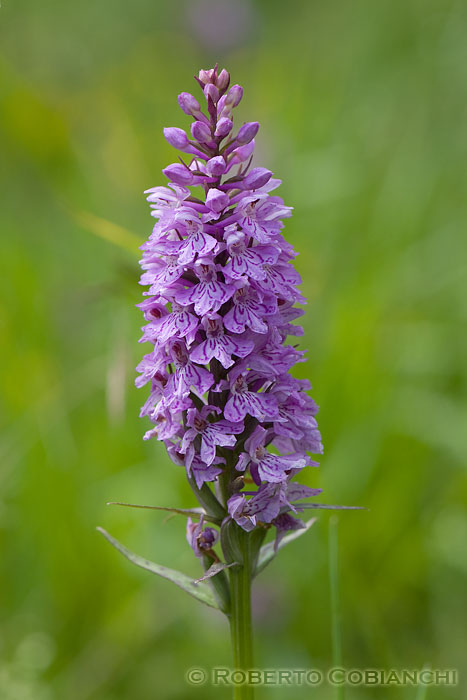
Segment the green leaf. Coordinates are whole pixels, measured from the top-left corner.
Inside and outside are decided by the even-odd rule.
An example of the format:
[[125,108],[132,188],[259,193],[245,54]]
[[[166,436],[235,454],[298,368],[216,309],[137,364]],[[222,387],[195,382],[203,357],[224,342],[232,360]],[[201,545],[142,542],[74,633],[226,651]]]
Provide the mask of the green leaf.
[[202,486],[200,490],[197,485],[193,476],[188,476],[188,481],[195,495],[197,500],[204,508],[212,521],[217,521],[221,522],[227,514],[226,510],[217,499],[206,482]]
[[[263,570],[275,557],[277,553],[274,550],[274,541],[273,541],[266,544],[261,547],[255,572],[255,576]],[[304,528],[294,531],[288,535],[284,536],[280,541],[278,546],[278,550],[284,547],[307,532],[317,519],[313,518],[307,522]]]
[[180,514],[185,516],[199,519],[203,515],[205,520],[218,524],[220,521],[216,518],[209,516],[205,510],[201,508],[194,508],[190,509],[166,507],[147,505],[134,504],[122,502],[108,502],[107,505],[115,505],[136,508],[165,511],[176,514]]
[[[230,614],[231,606],[230,584],[226,573],[223,569],[218,571],[217,575],[210,577],[208,584],[213,591],[219,607],[221,611],[228,615]],[[212,557],[204,553],[202,559],[204,571],[208,572],[213,563]]]
[[171,581],[201,602],[213,608],[219,609],[216,600],[212,591],[208,585],[203,583],[197,584],[195,580],[180,572],[157,564],[146,559],[130,551],[123,545],[102,528],[98,526],[97,530],[120,552],[130,561],[136,565],[153,573],[161,577]]
[[216,562],[210,566],[203,576],[195,580],[195,583],[198,583],[208,579],[218,574],[222,571],[233,566],[239,566],[238,562],[233,562],[228,564],[221,562]]
[[304,509],[319,509],[342,510],[369,510],[365,507],[355,506],[332,505],[328,504],[306,503],[297,502],[292,504],[297,510]]

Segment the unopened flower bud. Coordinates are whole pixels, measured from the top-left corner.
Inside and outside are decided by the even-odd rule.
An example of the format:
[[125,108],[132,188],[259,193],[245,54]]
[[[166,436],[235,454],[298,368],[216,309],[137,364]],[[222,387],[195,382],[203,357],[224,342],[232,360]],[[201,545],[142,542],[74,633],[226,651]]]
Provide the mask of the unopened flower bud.
[[197,117],[201,112],[201,108],[198,102],[192,94],[186,92],[182,92],[178,97],[178,101],[179,105],[183,112],[189,116],[193,116]]
[[220,119],[217,123],[216,131],[215,132],[215,136],[223,138],[229,134],[233,126],[233,123],[231,119],[225,117]]
[[186,537],[189,544],[192,548],[196,556],[201,557],[206,552],[210,551],[217,541],[219,536],[217,531],[213,528],[209,527],[204,527],[204,523],[202,519],[197,524],[188,517],[186,532]]
[[269,181],[272,176],[272,172],[265,168],[259,167],[257,168],[253,168],[245,177],[243,181],[243,189],[257,189],[265,185]]
[[227,206],[229,202],[229,196],[225,193],[215,188],[213,188],[208,191],[206,198],[206,206],[212,211],[217,213]]
[[175,127],[163,128],[164,136],[169,144],[175,148],[180,149],[186,148],[189,144],[187,136],[184,130],[180,128]]
[[231,110],[230,107],[226,107],[225,105],[227,96],[225,93],[224,95],[222,95],[217,103],[217,114],[218,118],[225,117],[230,117]]
[[224,69],[222,69],[222,70],[218,76],[216,81],[216,85],[220,92],[224,92],[227,88],[229,84],[230,80],[230,74]]
[[191,125],[191,132],[194,139],[201,143],[207,143],[212,140],[212,136],[211,131],[208,125],[203,122],[197,121]]
[[210,527],[205,527],[202,531],[198,536],[198,543],[199,549],[203,551],[207,551],[211,549],[215,545],[217,541],[219,536],[216,530]]
[[206,166],[206,170],[208,174],[212,177],[217,177],[221,175],[225,172],[226,168],[226,164],[224,158],[221,156],[217,156],[207,161]]
[[248,122],[243,125],[240,129],[237,136],[236,140],[239,144],[244,145],[249,143],[256,135],[258,131],[259,127],[259,122]]
[[252,154],[254,150],[255,143],[254,138],[250,143],[235,149],[232,153],[236,162],[238,163],[246,161]]
[[245,484],[245,480],[244,476],[239,476],[232,481],[231,487],[231,491],[234,493],[242,490]]
[[211,83],[212,79],[213,78],[215,69],[203,70],[204,69],[200,70],[198,76],[198,80],[205,85],[209,83]]
[[207,99],[211,99],[214,104],[216,104],[219,98],[219,92],[218,88],[214,85],[210,83],[208,83],[205,87],[203,92],[206,98]]
[[167,178],[172,182],[176,184],[183,185],[188,185],[194,183],[194,177],[190,170],[186,168],[183,164],[179,163],[174,163],[167,167],[162,171]]
[[239,85],[235,85],[231,87],[226,96],[225,105],[226,107],[233,108],[237,106],[240,102],[242,98],[243,94],[243,88]]

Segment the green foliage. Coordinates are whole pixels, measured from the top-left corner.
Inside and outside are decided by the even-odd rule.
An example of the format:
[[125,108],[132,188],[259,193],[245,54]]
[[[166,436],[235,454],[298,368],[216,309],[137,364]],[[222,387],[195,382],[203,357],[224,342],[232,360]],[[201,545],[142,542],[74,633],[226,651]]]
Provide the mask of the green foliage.
[[[170,581],[196,599],[204,604],[214,608],[218,608],[214,595],[208,585],[201,583],[205,578],[209,578],[207,574],[195,581],[188,576],[178,571],[171,569],[148,560],[130,551],[123,545],[102,528],[99,527],[98,530],[116,549],[132,563],[160,577]],[[222,568],[216,569],[216,573],[227,566],[220,564],[214,566]],[[207,573],[213,574],[211,568]]]
[[[298,372],[313,381],[325,447],[322,466],[303,477],[307,485],[324,488],[322,502],[366,506],[368,510],[339,512],[339,595],[343,663],[355,668],[459,667],[465,663],[467,494],[465,230],[467,225],[465,107],[467,73],[465,4],[457,0],[252,1],[251,31],[241,38],[214,32],[208,42],[189,21],[198,0],[76,3],[3,0],[0,10],[1,286],[0,403],[2,426],[0,481],[0,697],[4,700],[184,700],[229,697],[227,690],[186,686],[186,668],[230,665],[228,629],[221,616],[119,558],[94,530],[99,523],[133,548],[197,579],[204,573],[184,540],[184,518],[144,510],[105,508],[108,500],[192,508],[196,504],[182,468],[171,465],[161,445],[141,441],[146,425],[137,417],[145,394],[133,387],[133,369],[141,354],[137,249],[153,225],[142,191],[164,182],[160,171],[173,156],[162,136],[162,126],[189,124],[175,103],[178,91],[196,89],[192,73],[219,60],[245,88],[239,119],[260,121],[258,164],[272,168],[283,181],[282,197],[296,209],[284,232],[300,253],[297,261],[308,303],[301,347],[308,348],[309,361]],[[332,511],[318,510],[318,523],[255,580],[256,663],[262,667],[327,668],[332,662],[327,533]],[[413,700],[415,688],[355,689],[348,691],[347,700]],[[428,698],[460,700],[462,689],[430,688]],[[285,697],[283,690],[263,689],[257,698]],[[293,700],[309,698],[309,688],[296,687]],[[333,689],[322,686],[319,700],[333,698]]]

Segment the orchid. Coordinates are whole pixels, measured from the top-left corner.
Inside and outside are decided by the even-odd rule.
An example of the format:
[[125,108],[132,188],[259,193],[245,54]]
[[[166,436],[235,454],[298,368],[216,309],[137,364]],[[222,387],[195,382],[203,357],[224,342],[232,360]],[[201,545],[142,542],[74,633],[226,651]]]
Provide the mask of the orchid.
[[[301,279],[292,262],[297,253],[283,235],[284,221],[292,212],[274,192],[281,184],[267,168],[251,167],[258,122],[244,123],[235,134],[232,112],[244,95],[240,85],[230,86],[230,74],[216,68],[201,71],[196,79],[202,89],[207,109],[205,113],[194,96],[183,92],[178,98],[182,111],[194,119],[190,135],[178,127],[163,130],[169,144],[191,156],[164,168],[169,187],[154,187],[145,192],[156,222],[148,240],[142,245],[141,276],[145,299],[140,305],[146,322],[141,341],[152,343],[152,349],[139,364],[137,386],[149,385],[149,397],[140,413],[153,424],[144,438],[162,440],[173,462],[185,466],[186,475],[201,508],[188,510],[187,539],[204,569],[203,579],[187,584],[185,576],[172,571],[169,578],[196,597],[226,613],[232,626],[235,665],[239,668],[251,668],[250,588],[252,580],[285,542],[296,538],[296,531],[308,529],[298,515],[311,505],[302,501],[321,492],[293,481],[306,467],[319,465],[309,455],[323,452],[316,417],[318,407],[309,395],[309,381],[295,379],[289,372],[296,363],[304,362],[304,354],[288,337],[303,335],[303,328],[293,322],[303,314],[304,297],[298,289]],[[263,543],[269,530],[275,530],[274,553]],[[252,698],[252,688],[235,688],[239,698]]]

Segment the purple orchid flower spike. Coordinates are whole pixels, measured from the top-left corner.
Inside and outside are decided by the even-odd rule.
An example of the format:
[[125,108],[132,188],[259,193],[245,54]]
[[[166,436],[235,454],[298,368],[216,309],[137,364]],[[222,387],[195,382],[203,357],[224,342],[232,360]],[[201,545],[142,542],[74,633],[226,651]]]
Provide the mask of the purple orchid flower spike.
[[[283,221],[292,211],[274,191],[280,184],[268,169],[250,166],[259,124],[251,120],[234,132],[233,110],[244,94],[240,86],[229,87],[230,76],[216,68],[200,72],[197,78],[207,103],[207,113],[189,92],[178,96],[182,111],[194,119],[190,134],[177,127],[165,129],[164,134],[170,145],[192,155],[191,162],[173,164],[164,169],[170,185],[146,191],[154,215],[158,220],[143,250],[141,283],[149,287],[149,298],[140,305],[147,321],[142,340],[154,344],[154,351],[138,366],[141,373],[138,385],[151,382],[151,395],[142,412],[155,424],[145,437],[162,439],[175,462],[184,464],[191,484],[202,505],[223,514],[222,548],[228,564],[240,555],[229,551],[229,538],[236,528],[261,540],[269,528],[277,529],[276,544],[286,532],[301,525],[293,514],[291,480],[308,465],[315,465],[307,453],[323,451],[315,417],[317,406],[307,394],[309,384],[293,379],[289,373],[294,364],[304,361],[304,353],[286,341],[289,335],[299,335],[304,331],[292,322],[303,313],[295,304],[306,301],[297,287],[301,280],[292,263],[296,253],[282,235]],[[190,542],[199,556],[193,537],[199,537],[199,524],[189,524]],[[204,188],[204,199],[190,193],[191,184]],[[313,497],[320,491],[301,487],[301,497]],[[251,482],[257,491],[246,490]]]
[[156,222],[147,241],[142,245],[141,284],[148,289],[140,306],[146,322],[141,341],[152,343],[152,349],[139,364],[137,386],[149,385],[149,396],[140,413],[153,423],[144,438],[162,440],[173,462],[185,467],[187,478],[202,508],[191,510],[187,530],[188,543],[201,561],[206,574],[196,582],[177,572],[152,565],[155,572],[169,578],[203,602],[225,611],[232,623],[236,667],[252,668],[249,593],[255,571],[264,568],[265,557],[260,553],[269,546],[267,561],[272,558],[271,545],[261,545],[270,529],[276,532],[274,551],[308,528],[295,515],[307,508],[301,499],[314,498],[320,491],[293,482],[306,466],[318,466],[308,455],[322,453],[321,439],[316,420],[317,406],[308,394],[309,382],[292,377],[293,366],[304,361],[304,352],[287,338],[303,335],[303,329],[294,323],[304,312],[296,305],[306,301],[298,289],[300,278],[292,263],[297,253],[283,235],[283,220],[291,216],[291,209],[274,192],[280,184],[265,167],[250,167],[259,126],[254,120],[234,128],[233,111],[243,97],[242,87],[230,84],[230,75],[217,67],[201,71],[196,79],[202,89],[205,110],[193,95],[184,91],[178,98],[182,111],[194,120],[189,133],[178,127],[164,129],[165,138],[174,147],[189,155],[162,170],[169,180],[167,187],[154,187],[145,192]]

